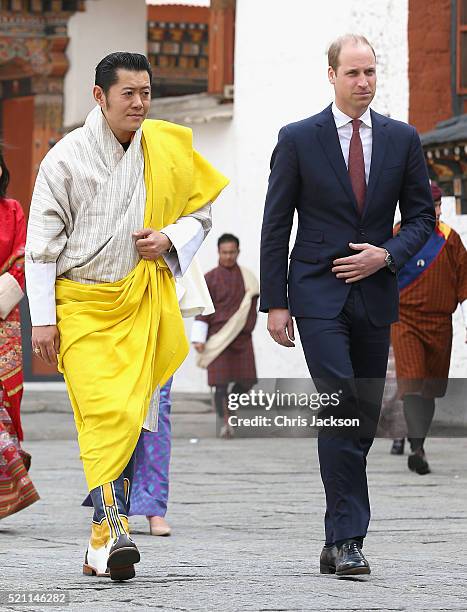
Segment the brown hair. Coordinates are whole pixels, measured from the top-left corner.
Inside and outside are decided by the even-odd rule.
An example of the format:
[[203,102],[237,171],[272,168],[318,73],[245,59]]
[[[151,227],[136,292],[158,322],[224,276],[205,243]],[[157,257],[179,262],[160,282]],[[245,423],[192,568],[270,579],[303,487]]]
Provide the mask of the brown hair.
[[331,43],[328,49],[328,63],[336,73],[339,65],[339,57],[343,46],[348,43],[367,45],[372,51],[376,59],[376,54],[374,48],[365,36],[357,34],[346,34],[339,37]]

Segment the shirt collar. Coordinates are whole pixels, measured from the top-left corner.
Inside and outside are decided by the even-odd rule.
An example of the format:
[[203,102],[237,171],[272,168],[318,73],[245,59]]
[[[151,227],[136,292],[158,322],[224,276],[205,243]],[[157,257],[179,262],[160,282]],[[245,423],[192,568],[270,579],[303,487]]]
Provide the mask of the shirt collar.
[[113,133],[99,105],[96,105],[90,112],[87,117],[85,123],[85,127],[92,133],[105,162],[109,168],[113,168],[121,159],[126,153],[129,157],[142,151],[141,146],[142,126],[132,136],[130,145],[126,151],[123,148]]
[[[337,106],[335,102],[333,102],[332,107],[332,111],[335,122],[337,129],[347,124],[352,121],[352,118],[348,116],[340,110]],[[363,115],[359,118],[367,127],[371,128],[372,124],[370,108],[368,107]]]

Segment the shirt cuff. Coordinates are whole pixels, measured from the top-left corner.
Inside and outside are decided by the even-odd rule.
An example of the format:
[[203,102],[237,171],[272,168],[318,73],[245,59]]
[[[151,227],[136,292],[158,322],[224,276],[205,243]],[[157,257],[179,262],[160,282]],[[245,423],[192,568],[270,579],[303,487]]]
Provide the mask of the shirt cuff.
[[55,282],[56,280],[56,263],[35,263],[30,261],[26,261],[25,265],[26,285],[32,326],[37,326],[56,325],[56,320]]
[[193,323],[191,330],[190,339],[191,343],[205,343],[207,338],[209,325],[205,321],[195,320]]
[[465,327],[467,328],[467,299],[461,303],[461,309],[463,317]]
[[183,276],[188,268],[194,256],[200,247],[205,237],[205,233],[201,222],[189,216],[182,217],[175,223],[165,227],[160,231],[170,239],[175,249],[162,255],[164,259],[171,271],[174,277],[178,277]]

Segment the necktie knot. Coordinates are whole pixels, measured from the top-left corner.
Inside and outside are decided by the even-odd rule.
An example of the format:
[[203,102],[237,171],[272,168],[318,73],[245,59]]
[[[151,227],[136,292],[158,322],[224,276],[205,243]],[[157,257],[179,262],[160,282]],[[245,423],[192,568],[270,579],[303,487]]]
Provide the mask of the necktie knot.
[[360,126],[362,122],[360,119],[353,119],[352,122],[353,131],[354,133],[359,131]]

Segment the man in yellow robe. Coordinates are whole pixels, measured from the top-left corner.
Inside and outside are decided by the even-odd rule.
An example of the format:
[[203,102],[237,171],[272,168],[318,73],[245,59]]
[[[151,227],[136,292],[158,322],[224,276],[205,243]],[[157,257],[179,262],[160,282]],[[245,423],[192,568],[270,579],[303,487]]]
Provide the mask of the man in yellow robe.
[[182,276],[211,227],[210,205],[229,182],[192,148],[192,130],[162,121],[145,121],[150,106],[152,72],[144,55],[118,52],[108,55],[97,66],[93,93],[97,106],[90,112],[83,127],[65,136],[43,159],[37,178],[31,206],[26,249],[26,275],[33,331],[32,342],[34,352],[50,365],[56,363],[64,375],[74,413],[83,467],[94,508],[91,536],[85,558],[84,573],[91,575],[109,575],[114,580],[126,580],[135,576],[134,565],[140,559],[139,552],[128,531],[128,503],[132,471],[132,457],[142,426],[154,421],[147,416],[157,402],[158,388],[166,382],[186,357],[188,346],[175,289],[174,277]]

